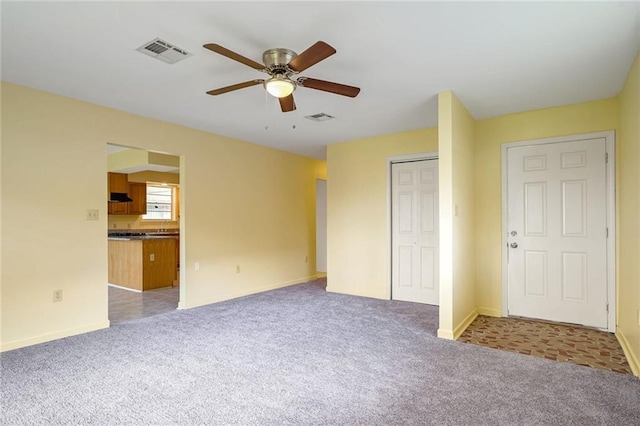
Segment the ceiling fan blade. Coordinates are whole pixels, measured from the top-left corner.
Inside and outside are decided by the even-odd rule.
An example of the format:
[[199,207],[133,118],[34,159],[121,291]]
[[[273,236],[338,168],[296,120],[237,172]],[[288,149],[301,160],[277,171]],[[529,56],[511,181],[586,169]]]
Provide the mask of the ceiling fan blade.
[[300,77],[302,78],[297,79],[297,83],[302,87],[314,89],[350,97],[355,97],[360,93],[360,88],[316,79],[304,77]]
[[282,98],[279,98],[279,100],[282,112],[288,112],[296,110],[296,106],[294,101],[293,94],[290,95]]
[[203,45],[203,47],[212,51],[253,68],[257,70],[262,71],[266,68],[264,65],[252,60],[232,51],[221,46],[213,43]]
[[292,71],[301,72],[319,62],[336,53],[335,49],[323,41],[318,41],[313,45],[290,61],[288,66]]
[[226,93],[232,91],[261,84],[265,81],[258,79],[256,80],[247,81],[245,82],[236,84],[213,90],[206,92],[207,94],[212,95],[218,95]]

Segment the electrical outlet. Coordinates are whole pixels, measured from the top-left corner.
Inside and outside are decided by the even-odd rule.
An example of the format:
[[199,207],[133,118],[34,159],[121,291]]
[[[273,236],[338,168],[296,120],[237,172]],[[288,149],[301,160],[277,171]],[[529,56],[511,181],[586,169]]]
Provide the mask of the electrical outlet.
[[308,263],[308,256],[305,256],[305,263]]
[[200,264],[199,262],[195,262],[194,265],[195,272],[196,270],[197,272],[200,268]]
[[57,289],[53,291],[53,302],[59,302],[63,300],[63,290],[61,289]]
[[155,261],[155,254],[151,253],[153,254],[150,254],[150,261]]
[[236,268],[236,273],[239,274],[240,272],[240,265],[237,265]]
[[86,220],[91,221],[95,221],[99,220],[99,210],[97,209],[87,209],[86,212]]

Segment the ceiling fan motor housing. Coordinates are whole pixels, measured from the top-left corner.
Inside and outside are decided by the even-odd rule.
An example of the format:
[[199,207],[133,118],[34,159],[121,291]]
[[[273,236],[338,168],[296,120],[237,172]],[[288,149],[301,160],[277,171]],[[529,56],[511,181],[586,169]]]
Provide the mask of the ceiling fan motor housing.
[[286,65],[297,56],[297,53],[291,50],[283,48],[273,48],[264,52],[262,57],[264,65],[274,74],[283,74],[290,75],[291,71]]

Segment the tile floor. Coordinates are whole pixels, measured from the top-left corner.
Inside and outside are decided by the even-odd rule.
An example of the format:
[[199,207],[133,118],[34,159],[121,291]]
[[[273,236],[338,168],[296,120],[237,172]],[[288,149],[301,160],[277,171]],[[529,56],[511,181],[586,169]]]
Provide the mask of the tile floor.
[[476,318],[458,340],[463,342],[559,361],[608,370],[620,373],[632,374],[625,356],[619,343],[613,334],[585,327],[516,318],[496,318],[481,315]]
[[143,292],[136,292],[127,290],[112,286],[109,286],[109,319],[112,324],[155,315],[175,310],[177,308],[179,299],[179,286],[171,287]]

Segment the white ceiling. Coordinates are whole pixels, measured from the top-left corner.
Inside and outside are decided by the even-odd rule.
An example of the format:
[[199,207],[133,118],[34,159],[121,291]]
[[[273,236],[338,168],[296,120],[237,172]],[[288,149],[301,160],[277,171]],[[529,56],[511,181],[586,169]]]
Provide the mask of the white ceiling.
[[[2,34],[1,75],[5,81],[316,158],[324,158],[326,144],[437,125],[437,92],[453,90],[476,119],[615,96],[620,91],[640,44],[640,2],[505,3],[381,2],[14,2],[1,1]],[[205,91],[267,75],[205,49],[201,45],[214,42],[261,63],[262,51],[281,46],[300,53],[319,39],[331,44],[338,52],[300,75],[362,87],[360,95],[353,99],[301,87],[294,93],[298,110],[282,114],[276,99],[268,96],[260,85],[213,97]],[[158,37],[191,52],[193,56],[172,66],[137,52],[135,48]],[[302,117],[322,112],[338,117],[328,122],[313,122]]]

